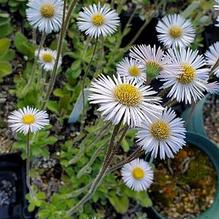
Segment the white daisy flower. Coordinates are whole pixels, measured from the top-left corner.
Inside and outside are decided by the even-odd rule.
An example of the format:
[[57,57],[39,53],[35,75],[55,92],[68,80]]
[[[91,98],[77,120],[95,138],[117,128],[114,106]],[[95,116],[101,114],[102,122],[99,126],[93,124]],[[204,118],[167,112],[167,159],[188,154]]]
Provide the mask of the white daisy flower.
[[29,0],[28,4],[28,7],[26,11],[27,17],[27,19],[32,26],[42,32],[44,32],[48,34],[52,32],[52,31],[57,32],[60,30],[62,22],[63,12],[63,0]]
[[153,171],[149,164],[145,161],[141,159],[136,159],[132,161],[131,162],[124,165],[121,170],[122,179],[126,185],[126,186],[135,191],[145,191],[149,188],[153,181],[154,175]]
[[151,121],[151,117],[159,117],[162,112],[163,107],[159,104],[160,98],[154,96],[157,93],[151,89],[150,86],[145,86],[141,83],[134,80],[129,80],[125,78],[117,77],[117,79],[114,75],[112,80],[108,75],[107,77],[102,75],[98,79],[94,80],[91,84],[89,99],[91,103],[96,104],[100,104],[99,110],[102,114],[105,120],[111,120],[114,124],[118,124],[123,119],[123,124],[127,124],[132,127],[140,125],[142,121],[147,120]]
[[83,32],[92,37],[97,38],[101,36],[105,37],[106,36],[113,34],[116,30],[120,23],[120,20],[118,15],[116,11],[112,9],[110,9],[107,5],[101,6],[100,3],[98,5],[94,4],[83,8],[83,12],[80,12],[79,15],[77,25],[78,23],[78,28]]
[[126,77],[128,79],[135,79],[137,81],[142,81],[142,82],[146,80],[145,68],[144,65],[140,64],[139,62],[134,59],[130,59],[126,57],[117,65],[117,74],[121,76],[122,77]]
[[[217,42],[215,43],[208,48],[210,49],[206,52],[205,56],[206,56],[207,65],[210,65],[208,66],[213,67],[215,65],[219,58],[219,42]],[[217,66],[214,70],[214,74],[218,77],[219,77],[219,66]]]
[[49,120],[48,115],[45,111],[41,111],[37,109],[27,106],[22,109],[16,110],[9,115],[8,119],[9,127],[15,132],[19,132],[24,134],[28,134],[28,132],[32,132],[33,133],[43,128],[47,125],[49,124]]
[[139,145],[144,149],[146,153],[151,153],[151,156],[154,158],[160,157],[160,159],[173,158],[176,153],[180,150],[185,143],[185,136],[186,130],[183,125],[184,123],[181,118],[177,118],[175,112],[170,109],[165,109],[161,117],[157,119],[156,118],[149,122],[147,121],[143,122],[141,128],[139,128],[137,135],[137,141]]
[[186,47],[190,45],[194,40],[195,36],[195,31],[190,21],[177,14],[172,14],[174,15],[168,15],[162,18],[158,23],[156,27],[156,29],[158,33],[158,37],[159,41],[163,43],[166,47]]
[[160,47],[156,48],[155,44],[152,48],[149,44],[148,46],[144,45],[137,45],[132,48],[129,55],[134,59],[145,65],[146,70],[146,74],[149,79],[153,78],[158,75],[172,70],[172,65],[170,68],[170,61],[169,57],[166,56]]
[[178,102],[183,102],[191,104],[193,100],[195,102],[200,99],[204,96],[203,92],[206,91],[206,87],[208,78],[209,69],[203,68],[206,64],[203,55],[198,55],[198,51],[193,51],[189,49],[184,49],[174,50],[170,49],[168,54],[172,60],[173,64],[179,66],[177,71],[173,71],[166,74],[160,75],[159,77],[164,83],[162,88],[166,89],[167,88],[171,88],[167,96],[173,99],[175,98]]
[[219,95],[219,83],[217,82],[212,82],[207,84],[207,89],[208,93],[215,95]]
[[[42,68],[46,71],[52,71],[54,67],[56,58],[57,56],[57,52],[54,50],[48,49],[48,48],[46,49],[41,49],[39,53],[38,61]],[[58,68],[61,64],[61,57],[58,62]],[[36,50],[35,53],[36,57],[38,54],[38,50]]]

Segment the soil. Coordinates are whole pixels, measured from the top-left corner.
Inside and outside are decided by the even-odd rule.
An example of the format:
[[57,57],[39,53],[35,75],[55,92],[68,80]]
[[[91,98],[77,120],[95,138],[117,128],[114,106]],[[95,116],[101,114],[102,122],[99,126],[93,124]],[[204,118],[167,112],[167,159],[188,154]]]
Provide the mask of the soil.
[[211,96],[207,99],[205,104],[204,107],[204,119],[205,129],[207,134],[209,138],[210,139],[217,143],[219,147],[219,97],[215,95],[216,96]]
[[1,83],[0,90],[0,136],[0,154],[3,153],[9,153],[11,150],[13,140],[13,136],[11,130],[8,128],[7,121],[9,113],[13,111],[15,109],[16,105],[16,97],[10,93],[10,90],[13,86],[13,77],[11,76],[6,78],[5,78],[3,83]]
[[150,195],[155,208],[158,212],[166,218],[171,219],[190,219],[194,218],[199,215],[211,206],[214,201],[214,198],[216,190],[216,173],[211,162],[209,161],[208,156],[195,147],[188,145],[185,149],[181,150],[173,160],[163,161],[158,161],[155,165],[155,176],[154,183],[150,190]]

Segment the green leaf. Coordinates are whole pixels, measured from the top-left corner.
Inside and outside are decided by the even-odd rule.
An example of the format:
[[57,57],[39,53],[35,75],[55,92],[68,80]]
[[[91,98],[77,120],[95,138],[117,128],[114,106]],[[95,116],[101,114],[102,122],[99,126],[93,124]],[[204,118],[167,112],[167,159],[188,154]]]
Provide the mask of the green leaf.
[[37,198],[42,200],[46,199],[46,197],[45,193],[41,192],[38,192],[36,196],[37,196]]
[[200,5],[200,2],[199,1],[195,1],[191,3],[181,14],[184,18],[189,18],[192,14],[192,13],[198,9]]
[[34,203],[30,203],[28,207],[28,211],[31,212],[33,212],[35,208],[35,207]]
[[35,46],[28,41],[28,40],[22,33],[18,32],[17,32],[15,36],[15,38],[14,42],[16,47],[18,51],[24,55],[28,56],[31,60],[34,56],[35,50]]
[[49,101],[47,104],[47,108],[51,111],[57,113],[59,112],[59,106],[57,102],[58,101]]
[[9,48],[10,44],[10,40],[6,38],[2,38],[4,39],[0,39],[0,57],[5,55],[7,52]]
[[64,93],[62,89],[58,88],[56,89],[55,89],[53,93],[55,95],[53,96],[60,97],[64,97]]
[[67,73],[71,79],[75,79],[78,78],[81,73],[81,60],[78,60],[74,62],[68,70]]
[[112,193],[111,192],[109,199],[110,202],[117,212],[122,214],[126,212],[127,212],[129,205],[129,201],[127,196],[117,196],[116,194]]
[[121,145],[124,151],[124,152],[128,152],[130,147],[129,143],[125,137],[122,141]]
[[7,13],[0,13],[0,38],[8,36],[13,30],[12,26],[10,22],[10,15]]
[[12,67],[10,63],[5,61],[0,61],[0,79],[12,73]]
[[0,56],[0,60],[3,61],[12,61],[15,57],[15,51],[11,49],[10,49],[6,52],[8,53],[6,53],[2,56]]
[[140,205],[144,207],[148,207],[152,206],[152,202],[147,192],[136,192],[132,190],[127,188],[124,192],[125,194],[126,195],[131,198],[137,201]]

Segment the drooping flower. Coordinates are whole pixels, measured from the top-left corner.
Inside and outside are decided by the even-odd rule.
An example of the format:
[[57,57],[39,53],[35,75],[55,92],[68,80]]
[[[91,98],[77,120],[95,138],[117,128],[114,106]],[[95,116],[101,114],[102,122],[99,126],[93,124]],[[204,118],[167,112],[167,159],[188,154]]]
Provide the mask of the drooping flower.
[[158,33],[158,37],[159,41],[163,43],[166,47],[186,47],[190,45],[194,40],[195,36],[195,31],[190,21],[185,19],[185,18],[178,14],[174,14],[172,15],[168,15],[162,18],[158,23],[156,27],[156,29]]
[[97,38],[101,36],[105,37],[106,36],[113,34],[116,30],[120,23],[120,20],[118,14],[115,10],[111,9],[106,5],[101,6],[99,2],[98,4],[94,4],[89,6],[90,7],[84,7],[82,12],[79,13],[78,22],[77,21],[78,27],[79,29],[87,35],[91,36],[92,37]]
[[137,135],[137,141],[139,145],[144,149],[146,153],[150,153],[153,158],[159,157],[161,159],[169,158],[173,158],[176,153],[185,145],[185,135],[186,131],[184,127],[184,123],[182,119],[177,117],[174,111],[170,109],[165,109],[161,117],[157,119],[155,118],[150,122],[146,121],[142,123],[142,125],[139,129]]
[[27,11],[26,9],[27,18],[30,24],[41,32],[46,32],[44,33],[48,34],[54,31],[54,32],[58,32],[60,30],[62,22],[63,12],[63,0],[29,0]]
[[[57,56],[57,52],[54,50],[48,49],[49,48],[45,49],[41,49],[39,52],[39,56],[38,59],[39,59],[38,61],[42,68],[46,71],[52,71],[54,67],[56,58]],[[61,57],[58,62],[58,68],[61,64]],[[36,50],[35,53],[36,57],[38,54],[38,50]]]
[[145,161],[142,159],[136,159],[126,164],[122,167],[121,172],[122,178],[127,187],[135,191],[145,191],[149,188],[153,181],[154,175],[153,171],[149,164]]
[[104,119],[112,121],[114,124],[118,124],[122,119],[123,124],[127,124],[132,127],[140,125],[142,121],[146,120],[150,121],[152,117],[156,117],[160,116],[163,109],[159,103],[160,98],[153,96],[157,93],[148,86],[145,86],[140,82],[137,83],[135,80],[129,80],[125,78],[117,77],[117,79],[114,75],[112,80],[109,76],[104,76],[102,75],[91,83],[89,99],[92,104],[100,104],[98,111],[102,112]]
[[163,74],[159,76],[164,83],[162,88],[166,89],[167,88],[171,88],[167,96],[177,100],[179,102],[183,102],[191,104],[193,101],[195,102],[203,97],[203,93],[206,89],[207,81],[209,77],[208,72],[209,74],[209,69],[203,67],[206,65],[203,55],[198,55],[198,51],[193,51],[189,49],[180,49],[178,50],[174,49],[170,49],[168,54],[172,60],[173,64],[178,66],[179,71],[172,71],[166,74]]
[[215,43],[209,47],[209,48],[205,55],[206,56],[207,66],[208,64],[211,68],[214,67],[216,63],[217,63],[218,67],[217,65],[217,68],[216,66],[213,72],[218,78],[219,76],[219,62],[218,64],[217,62],[219,59],[219,42],[217,42]]
[[134,59],[130,59],[126,57],[117,65],[117,74],[121,76],[122,77],[126,77],[128,79],[135,79],[137,81],[141,81],[143,82],[146,78],[145,69],[144,65],[143,65],[139,62]]
[[22,109],[16,110],[9,115],[8,119],[9,127],[15,132],[19,132],[25,134],[25,135],[29,133],[28,132],[32,133],[36,132],[44,127],[49,124],[49,120],[48,115],[45,111],[41,111],[37,109],[28,106],[23,108]]
[[156,48],[155,44],[152,48],[149,44],[148,46],[144,45],[137,45],[132,48],[129,55],[134,59],[135,59],[144,65],[145,65],[146,73],[147,77],[152,78],[153,78],[159,75],[160,74],[162,74],[171,70],[173,66],[169,67],[170,62],[169,58],[166,56],[165,56],[164,52],[160,47]]

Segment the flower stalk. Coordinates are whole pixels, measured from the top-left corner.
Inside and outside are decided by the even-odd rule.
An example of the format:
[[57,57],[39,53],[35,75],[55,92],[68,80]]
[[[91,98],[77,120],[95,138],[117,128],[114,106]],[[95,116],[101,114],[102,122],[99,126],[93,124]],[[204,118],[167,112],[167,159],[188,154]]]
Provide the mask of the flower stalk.
[[[83,102],[83,116],[85,112],[85,93],[84,91],[85,87],[85,83],[88,73],[89,69],[90,71],[91,63],[93,62],[96,51],[97,50],[98,38],[95,40],[95,43],[93,49],[92,55],[89,63],[88,64],[86,69],[84,75],[82,82],[82,86]],[[89,44],[89,41],[88,42]]]
[[39,57],[40,51],[42,48],[44,44],[46,38],[46,34],[47,33],[43,32],[41,38],[38,50],[37,49],[37,53],[34,57],[34,61],[31,73],[28,81],[25,87],[23,88],[22,92],[22,96],[25,96],[28,90],[28,89],[32,84],[35,78],[36,69],[37,63],[37,61]]
[[77,0],[74,0],[70,3],[67,14],[66,15],[67,2],[68,1],[64,0],[63,14],[61,31],[60,34],[57,47],[57,55],[52,73],[51,72],[51,77],[50,82],[48,86],[48,88],[46,92],[45,98],[42,104],[42,109],[46,109],[45,108],[52,92],[54,87],[57,75],[58,65],[60,57],[62,53],[63,46],[63,42],[66,34],[69,23],[70,22],[71,14],[77,2]]
[[26,184],[30,194],[31,198],[35,197],[34,196],[34,194],[31,187],[30,173],[31,167],[31,163],[30,159],[31,161],[30,146],[30,132],[27,133],[26,146]]
[[104,160],[101,168],[99,172],[94,180],[91,185],[90,188],[85,196],[73,207],[68,211],[68,215],[72,215],[89,200],[97,189],[102,181],[106,175],[109,167],[111,164],[116,151],[117,146],[120,144],[126,133],[128,129],[128,125],[124,130],[118,142],[116,143],[115,141],[116,137],[119,132],[120,126],[121,126],[121,122],[115,126],[113,131],[109,146]]

